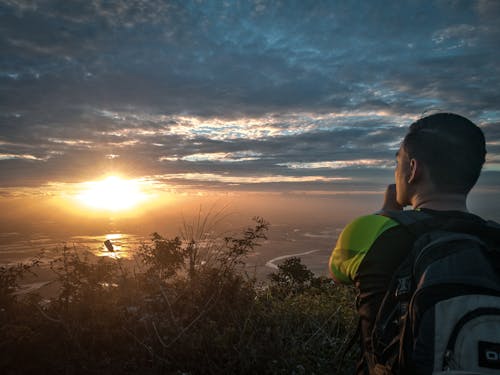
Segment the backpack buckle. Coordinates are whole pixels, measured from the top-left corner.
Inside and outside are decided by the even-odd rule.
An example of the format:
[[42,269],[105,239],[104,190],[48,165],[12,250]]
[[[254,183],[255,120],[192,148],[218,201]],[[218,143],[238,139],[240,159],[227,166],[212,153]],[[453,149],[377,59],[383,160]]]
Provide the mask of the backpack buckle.
[[409,293],[411,289],[411,278],[412,277],[408,276],[406,277],[402,277],[398,279],[397,289],[396,287],[395,295],[397,298],[401,296]]

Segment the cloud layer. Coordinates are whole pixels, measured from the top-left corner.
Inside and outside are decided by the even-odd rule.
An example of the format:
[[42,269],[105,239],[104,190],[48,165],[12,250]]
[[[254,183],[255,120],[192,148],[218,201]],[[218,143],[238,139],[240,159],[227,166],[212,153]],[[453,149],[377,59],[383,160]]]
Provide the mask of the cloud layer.
[[488,139],[487,187],[498,186],[500,169],[500,72],[498,47],[500,40],[500,7],[497,1],[368,2],[264,1],[71,1],[0,0],[0,188],[34,187],[53,182],[80,182],[112,172],[148,179],[169,187],[207,189],[346,191],[379,189],[391,178],[394,154],[407,126],[427,110],[438,109],[464,114],[482,126]]

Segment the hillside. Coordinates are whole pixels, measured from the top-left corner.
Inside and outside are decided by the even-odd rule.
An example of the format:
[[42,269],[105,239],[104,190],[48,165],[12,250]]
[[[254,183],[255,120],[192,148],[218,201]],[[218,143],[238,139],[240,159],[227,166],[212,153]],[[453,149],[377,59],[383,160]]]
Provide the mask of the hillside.
[[[251,374],[335,374],[342,353],[356,325],[353,309],[354,297],[352,289],[335,285],[326,277],[317,277],[295,257],[286,259],[264,284],[245,271],[245,256],[265,239],[269,223],[257,217],[254,226],[244,230],[241,235],[218,238],[165,238],[158,234],[152,236],[151,242],[138,249],[135,268],[124,267],[119,259],[86,257],[70,248],[63,247],[58,257],[49,265],[55,276],[53,297],[45,298],[36,293],[16,294],[16,287],[25,275],[38,272],[39,262],[0,268],[0,366],[5,374],[53,373],[76,374],[108,373],[175,374],[217,374],[228,373]],[[338,373],[352,373],[355,348],[348,353]]]

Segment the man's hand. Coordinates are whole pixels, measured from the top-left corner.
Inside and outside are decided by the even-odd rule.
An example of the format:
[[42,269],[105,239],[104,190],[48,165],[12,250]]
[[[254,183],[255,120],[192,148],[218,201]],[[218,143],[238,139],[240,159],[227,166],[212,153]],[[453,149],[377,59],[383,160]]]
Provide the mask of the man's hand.
[[397,202],[396,197],[396,185],[394,184],[390,184],[387,188],[385,194],[384,203],[382,209],[384,211],[388,211],[403,210],[403,206],[402,206]]

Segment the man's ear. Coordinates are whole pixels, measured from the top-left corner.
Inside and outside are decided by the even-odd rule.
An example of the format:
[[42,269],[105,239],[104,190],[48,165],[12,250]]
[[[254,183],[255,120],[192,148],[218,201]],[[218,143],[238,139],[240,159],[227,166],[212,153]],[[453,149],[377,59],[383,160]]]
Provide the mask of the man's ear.
[[410,159],[410,168],[408,178],[408,184],[412,184],[418,180],[422,172],[422,166],[420,162],[418,160],[414,159]]

